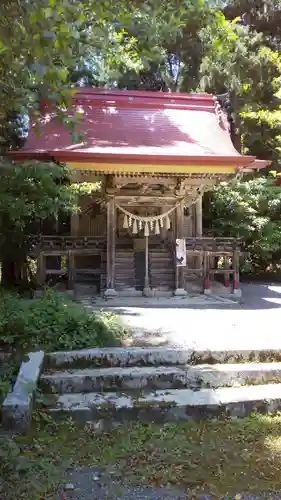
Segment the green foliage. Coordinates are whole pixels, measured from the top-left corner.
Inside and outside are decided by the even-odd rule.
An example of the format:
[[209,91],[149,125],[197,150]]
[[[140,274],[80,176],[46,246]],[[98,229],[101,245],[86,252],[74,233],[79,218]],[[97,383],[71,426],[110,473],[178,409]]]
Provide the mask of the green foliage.
[[16,268],[15,276],[22,277],[23,267],[27,265],[27,257],[31,247],[30,234],[38,235],[41,231],[43,222],[51,218],[56,219],[60,213],[69,214],[76,209],[76,195],[70,184],[70,172],[66,167],[51,163],[33,162],[26,162],[22,164],[9,162],[2,159],[0,163],[0,173],[1,177],[0,190],[0,217],[1,223],[0,258],[2,262],[8,259],[13,262],[14,268]]
[[79,196],[88,195],[90,195],[95,192],[100,191],[102,187],[102,183],[101,182],[91,183],[87,182],[83,182],[81,183],[75,183],[71,185],[71,187],[74,193]]
[[280,0],[217,0],[217,6],[223,9],[226,17],[233,19],[243,15],[244,22],[251,26],[256,30],[264,34],[268,43],[273,46],[277,47],[280,42],[281,30],[280,31],[281,23],[281,4]]
[[61,296],[48,289],[43,297],[35,300],[27,300],[17,295],[4,293],[1,294],[0,309],[0,345],[7,348],[25,352],[42,349],[47,352],[57,350],[72,350],[90,347],[100,347],[117,344],[126,333],[125,327],[118,316],[108,313],[90,313],[80,305]]
[[13,437],[2,435],[0,438],[0,462],[1,466],[0,485],[0,489],[1,495],[7,499],[11,500],[15,498],[29,498],[30,500],[40,498],[48,498],[44,494],[51,491],[54,495],[59,483],[70,464],[70,460],[56,460],[55,457],[44,457],[43,449],[40,444],[40,438],[34,440],[34,446],[35,454],[28,452],[28,447],[24,446],[20,441]]
[[61,118],[72,132],[75,127],[76,119],[64,113],[74,92],[69,86],[86,83],[102,86],[107,85],[112,86],[127,71],[137,72],[147,68],[149,60],[158,61],[164,58],[163,40],[173,40],[181,25],[180,17],[168,1],[164,9],[160,1],[129,4],[123,0],[107,1],[83,0],[21,0],[2,1],[0,8],[0,53],[1,57],[0,76],[0,152],[15,146],[9,135],[11,117],[32,111],[34,116],[40,116],[39,99],[48,97],[54,101]]
[[[1,358],[0,367],[0,406],[10,389],[12,384],[13,380],[17,375],[20,364],[20,360],[18,359],[16,355],[9,354],[6,358]],[[0,340],[0,348],[2,343]]]
[[202,36],[205,43],[205,50],[201,65],[201,89],[217,93],[229,93],[232,106],[232,116],[237,131],[241,137],[243,153],[255,155],[261,158],[271,160],[274,168],[279,169],[280,157],[279,137],[281,133],[281,127],[276,116],[279,114],[280,102],[279,96],[281,83],[281,59],[279,51],[268,47],[263,34],[254,30],[252,26],[241,24],[240,18],[230,21],[225,18],[222,13],[216,12],[216,22],[202,30]]
[[[13,146],[13,127],[17,116],[32,110],[36,117],[40,115],[38,98],[51,97],[56,104],[59,117],[76,137],[75,129],[78,118],[64,112],[74,91],[71,86],[83,85],[162,90],[191,91],[202,89],[216,93],[230,93],[234,123],[242,138],[244,151],[274,160],[274,168],[279,168],[280,154],[275,138],[280,135],[279,126],[271,127],[272,114],[280,106],[276,94],[280,88],[280,50],[278,42],[279,28],[275,20],[280,14],[280,2],[259,0],[258,4],[242,0],[210,1],[147,0],[143,2],[136,0],[128,4],[122,0],[97,2],[93,0],[49,1],[35,0],[19,2],[12,0],[3,3],[0,8],[1,19],[0,50],[2,61],[0,73],[0,147],[9,148]],[[263,125],[259,120],[259,113],[263,113]],[[270,38],[266,24],[272,27]],[[258,135],[263,146],[256,144]]]
[[208,208],[205,212],[204,226],[216,236],[229,236],[242,238],[246,249],[250,254],[244,266],[244,270],[261,272],[272,271],[280,266],[281,260],[281,187],[275,186],[273,177],[260,177],[246,181],[240,180],[229,183],[222,183],[215,188],[205,201]]

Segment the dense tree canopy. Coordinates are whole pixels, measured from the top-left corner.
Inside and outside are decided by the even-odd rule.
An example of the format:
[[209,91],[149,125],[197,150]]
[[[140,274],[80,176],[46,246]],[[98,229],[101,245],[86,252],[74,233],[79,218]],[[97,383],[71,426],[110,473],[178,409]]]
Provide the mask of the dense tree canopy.
[[[239,0],[184,1],[172,0],[118,1],[70,0],[7,0],[0,5],[0,144],[4,149],[15,146],[15,130],[20,129],[20,138],[24,135],[26,123],[19,123],[19,117],[31,109],[35,113],[39,113],[39,98],[52,95],[61,111],[71,95],[70,87],[80,85],[103,86],[138,89],[189,91],[207,90],[227,97],[228,109],[238,137],[237,148],[241,137],[243,151],[273,160],[273,168],[279,169],[280,151],[280,114],[278,94],[281,83],[281,68],[278,20],[281,12],[280,2],[262,0],[258,2]],[[76,121],[62,113],[66,125],[73,129]]]
[[[1,3],[0,12],[0,145],[7,147],[14,146],[13,141],[9,142],[10,130],[13,125],[13,117],[24,114],[31,109],[34,114],[39,113],[39,99],[48,96],[55,100],[59,110],[66,106],[71,95],[70,84],[116,85],[122,74],[131,71],[137,74],[141,69],[145,70],[149,60],[161,62],[163,58],[163,40],[172,40],[180,28],[181,22],[167,2],[166,9],[160,8],[160,2],[151,4],[145,2],[141,7],[128,7],[128,3],[121,0],[111,1],[73,0],[8,0]],[[73,127],[73,120],[62,115],[67,126]]]
[[244,271],[257,274],[266,271],[274,272],[276,269],[280,269],[281,251],[281,187],[274,183],[274,179],[271,175],[267,177],[258,177],[248,180],[237,180],[231,183],[222,183],[214,188],[213,192],[209,193],[205,200],[208,210],[204,210],[204,227],[207,231],[211,229],[212,234],[216,236],[237,237],[241,238],[245,248],[249,254],[245,260],[243,267]]

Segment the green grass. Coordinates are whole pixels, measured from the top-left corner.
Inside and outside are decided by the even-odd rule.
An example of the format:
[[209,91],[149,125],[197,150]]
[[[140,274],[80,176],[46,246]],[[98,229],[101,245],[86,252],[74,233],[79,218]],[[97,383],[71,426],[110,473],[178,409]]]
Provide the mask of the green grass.
[[244,492],[256,493],[263,491],[269,493],[281,489],[281,416],[261,416],[255,415],[250,418],[197,423],[183,423],[160,425],[136,425],[115,430],[107,434],[97,435],[90,429],[78,429],[70,422],[58,425],[53,423],[43,415],[44,422],[34,424],[32,433],[16,441],[19,448],[16,463],[24,459],[24,467],[15,473],[15,466],[8,465],[11,470],[7,475],[5,467],[2,469],[8,479],[2,487],[3,497],[8,500],[21,499],[35,500],[52,498],[58,482],[62,483],[66,468],[80,465],[115,468],[117,476],[130,484],[164,486],[183,489],[189,498],[199,498],[202,493],[208,493],[214,498],[226,497]]

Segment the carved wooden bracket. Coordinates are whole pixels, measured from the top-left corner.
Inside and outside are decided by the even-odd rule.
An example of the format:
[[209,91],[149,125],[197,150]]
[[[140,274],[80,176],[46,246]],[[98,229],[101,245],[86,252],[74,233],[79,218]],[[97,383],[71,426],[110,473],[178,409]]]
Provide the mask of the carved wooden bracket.
[[214,184],[213,182],[209,182],[203,184],[199,186],[188,186],[185,191],[185,207],[187,208],[196,203],[201,196],[206,192],[212,188]]

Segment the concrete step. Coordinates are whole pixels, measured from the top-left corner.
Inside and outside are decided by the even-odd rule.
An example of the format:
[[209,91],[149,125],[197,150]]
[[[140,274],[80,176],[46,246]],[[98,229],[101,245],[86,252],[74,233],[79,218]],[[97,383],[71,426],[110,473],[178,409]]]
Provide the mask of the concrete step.
[[189,389],[182,389],[154,391],[137,397],[124,393],[88,393],[64,394],[58,397],[56,403],[47,411],[55,418],[72,417],[76,422],[85,423],[89,421],[106,421],[111,427],[127,421],[139,421],[143,422],[152,421],[161,422],[187,420],[200,420],[205,418],[236,417],[245,417],[255,411],[262,413],[275,413],[281,409],[281,384],[268,384],[266,385],[248,386],[232,388],[206,389],[194,391]]
[[216,350],[212,351],[203,349],[163,348],[156,347],[152,348],[143,348],[139,347],[125,348],[117,348],[86,349],[75,351],[63,351],[51,353],[46,355],[46,366],[54,368],[65,368],[114,367],[119,366],[123,367],[130,366],[157,366],[164,365],[168,366],[192,364],[192,365],[205,364],[213,365],[217,363],[230,363],[277,362],[281,361],[281,350]]
[[124,390],[147,390],[189,388],[195,389],[206,387],[216,388],[223,386],[248,385],[272,382],[281,382],[281,363],[251,363],[247,364],[227,364],[184,366],[139,367],[88,369],[63,371],[44,373],[41,377],[41,386],[47,392],[64,393]]

